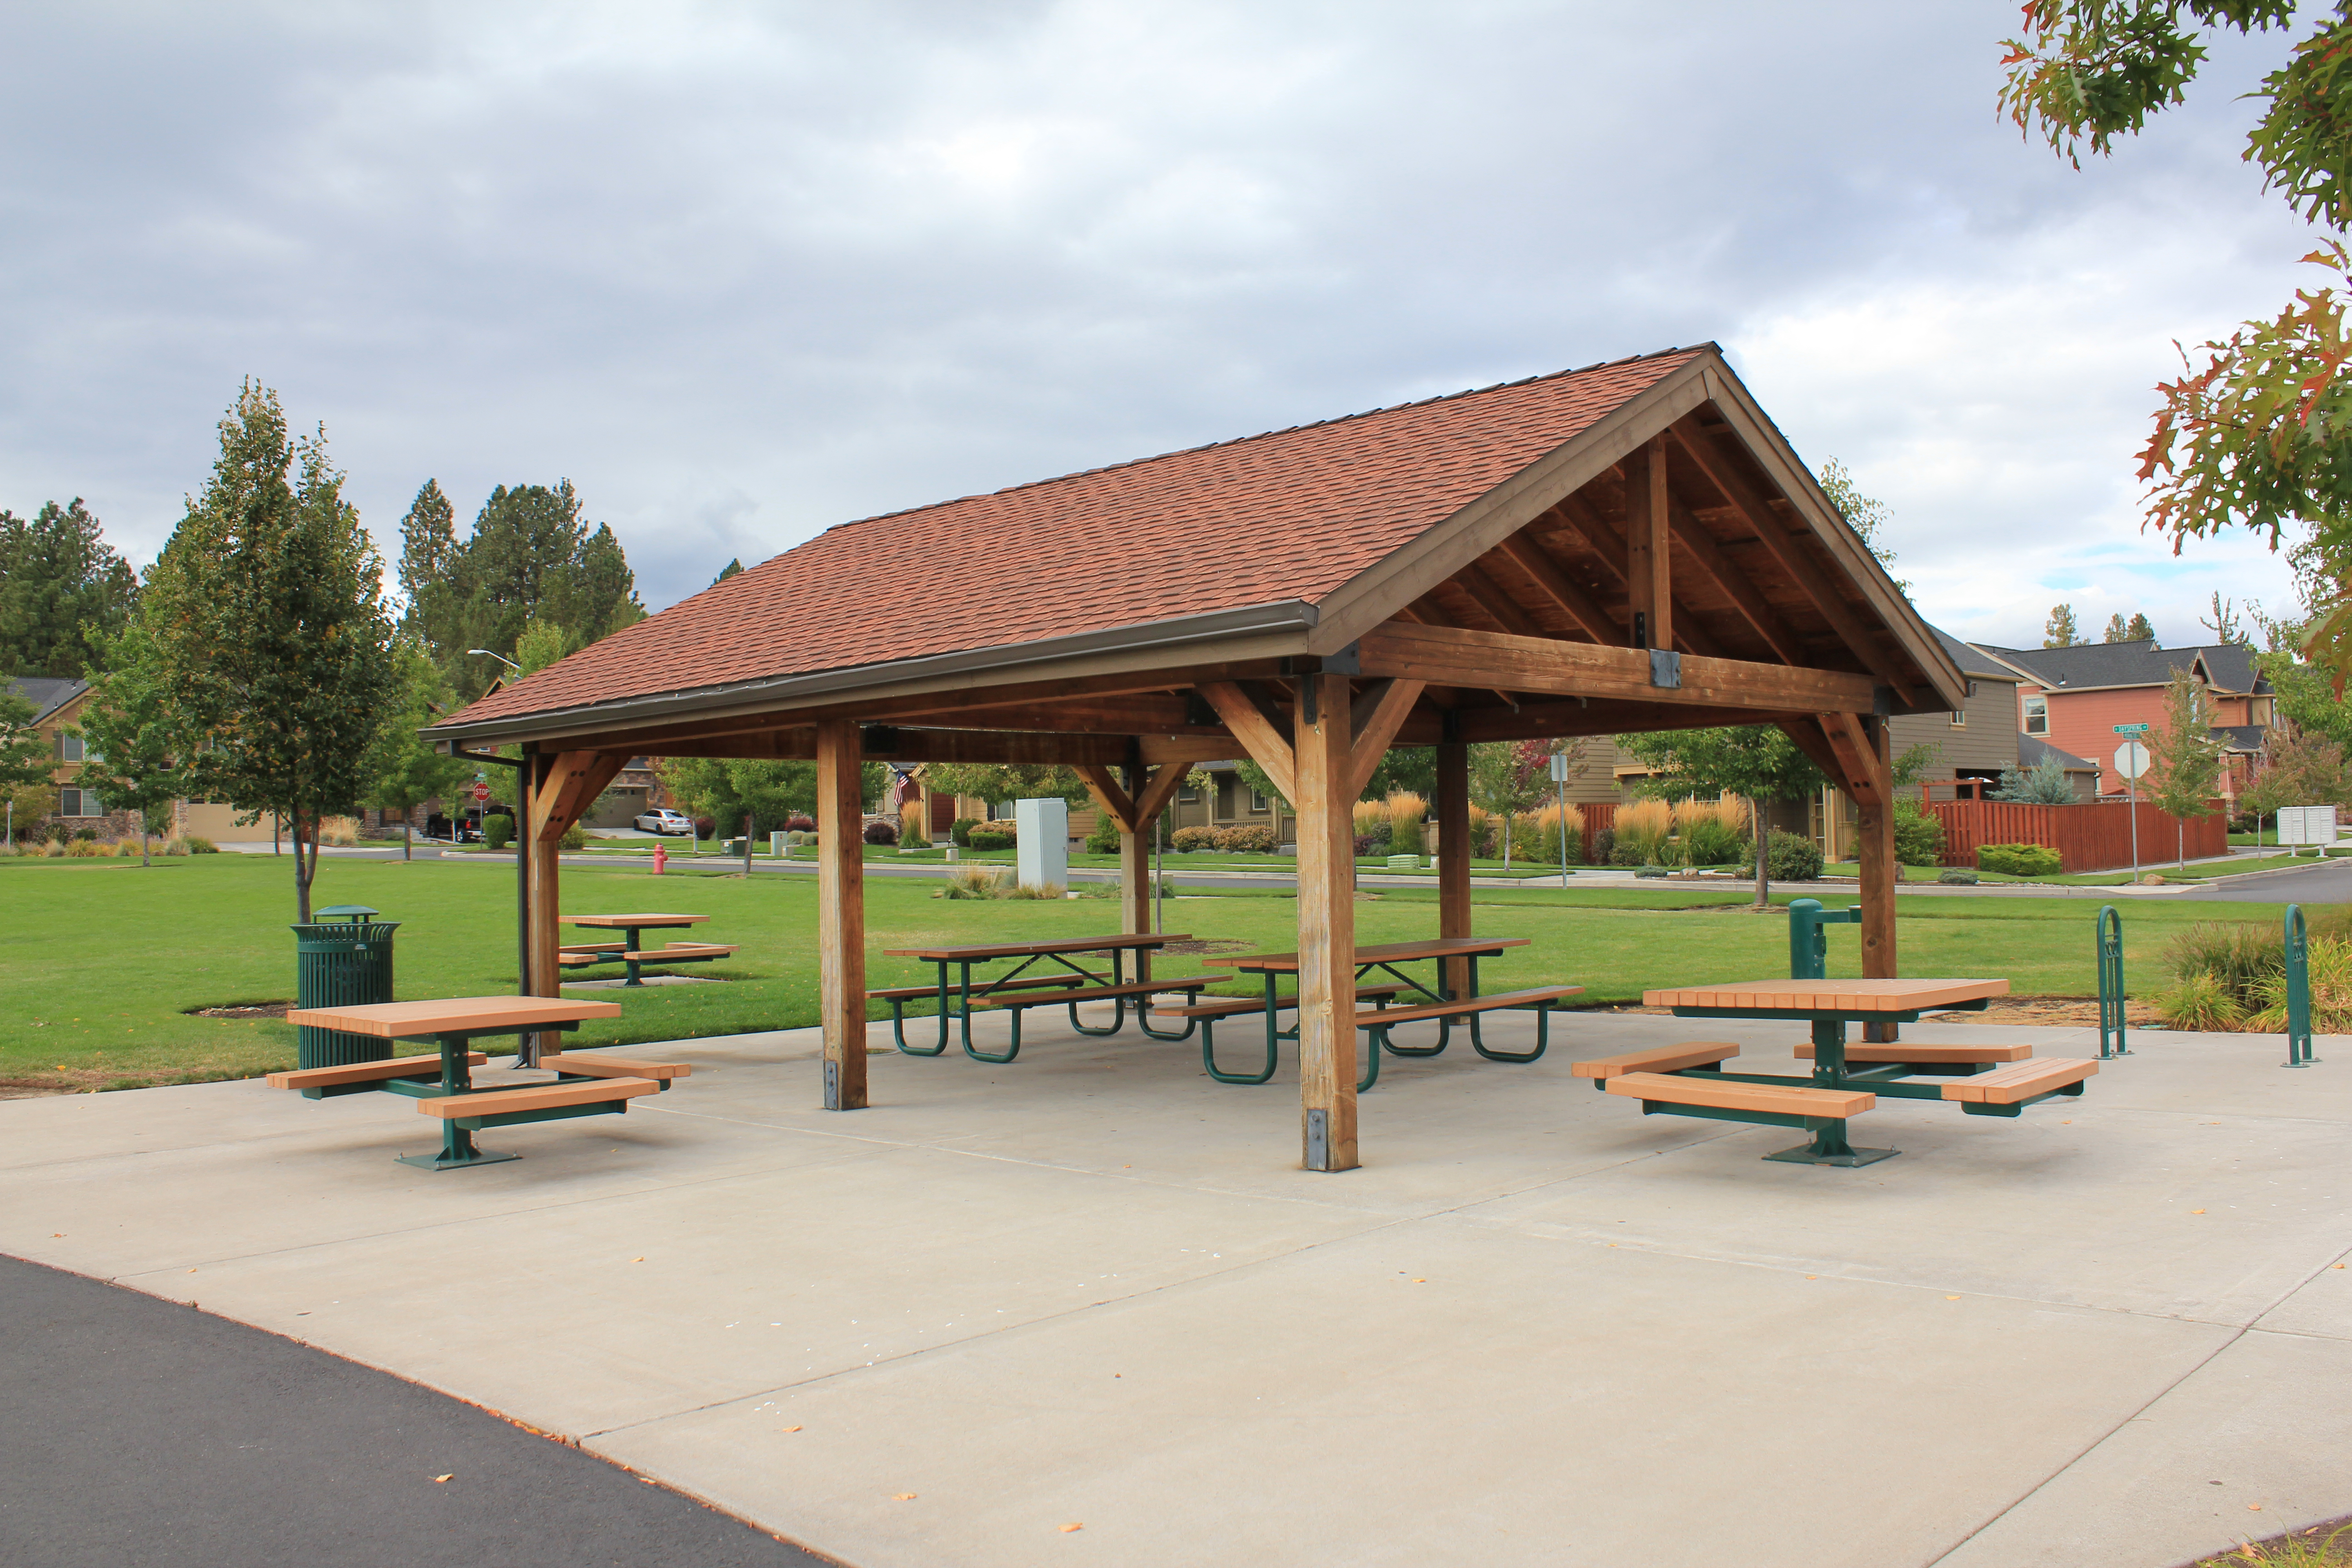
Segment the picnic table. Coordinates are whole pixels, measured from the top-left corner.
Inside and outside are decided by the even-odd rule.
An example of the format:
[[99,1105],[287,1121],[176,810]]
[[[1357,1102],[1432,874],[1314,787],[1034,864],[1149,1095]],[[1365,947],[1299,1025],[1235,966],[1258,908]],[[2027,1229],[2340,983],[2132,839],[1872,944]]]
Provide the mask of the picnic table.
[[479,1151],[471,1134],[483,1128],[625,1111],[628,1100],[661,1091],[691,1070],[685,1066],[574,1054],[542,1055],[540,1066],[558,1073],[555,1081],[534,1080],[485,1090],[471,1083],[470,1068],[488,1060],[469,1046],[476,1036],[574,1031],[586,1019],[617,1016],[622,1009],[612,1002],[491,995],[289,1010],[288,1022],[395,1041],[430,1041],[437,1054],[268,1074],[268,1083],[316,1099],[382,1090],[415,1099],[419,1112],[442,1120],[444,1147],[438,1155],[400,1156],[400,1163],[436,1171],[502,1162],[520,1156]]
[[641,931],[685,929],[709,921],[711,916],[665,912],[562,916],[563,923],[589,929],[622,931],[625,937],[621,942],[577,942],[564,945],[559,952],[558,963],[567,969],[621,961],[625,970],[625,987],[642,986],[642,965],[702,963],[730,956],[739,950],[732,945],[672,942],[657,951],[644,948]]
[[2025,1107],[2056,1096],[2078,1097],[2098,1063],[2083,1058],[2032,1059],[2030,1046],[1937,1044],[1911,1041],[1847,1044],[1849,1023],[1914,1023],[1927,1011],[1979,1011],[2011,986],[2002,979],[1813,979],[1765,981],[1645,992],[1644,1005],[1668,1007],[1675,1016],[1806,1021],[1811,1039],[1796,1053],[1814,1063],[1809,1077],[1728,1072],[1720,1064],[1739,1052],[1727,1042],[1688,1042],[1575,1064],[1574,1074],[1594,1079],[1596,1089],[1641,1100],[1643,1111],[1805,1129],[1809,1142],[1764,1156],[1774,1161],[1854,1167],[1892,1157],[1896,1149],[1854,1147],[1846,1141],[1846,1120],[1874,1108],[1878,1097],[1955,1101],[1968,1114],[2017,1117]]
[[[1180,1042],[1192,1033],[1190,1021],[1182,1033],[1166,1034],[1150,1026],[1142,1000],[1154,992],[1182,992],[1193,997],[1220,977],[1201,974],[1174,980],[1126,980],[1126,956],[1136,954],[1139,975],[1148,973],[1149,954],[1172,942],[1192,940],[1187,934],[1119,934],[1045,941],[885,950],[887,956],[910,958],[937,966],[937,984],[869,990],[866,996],[890,1004],[895,1042],[903,1053],[933,1057],[942,1054],[948,1042],[950,1017],[959,1019],[962,1049],[972,1059],[999,1065],[1015,1060],[1021,1046],[1021,1014],[1033,1005],[1068,1005],[1072,1028],[1094,1037],[1116,1034],[1123,1026],[1129,999],[1135,1000],[1138,1026],[1153,1038]],[[1011,1047],[1000,1055],[975,1047],[970,1023],[975,1005],[1011,1013]],[[904,1005],[926,997],[938,1000],[938,1039],[929,1047],[911,1044],[904,1037]],[[1077,1017],[1080,1003],[1106,1000],[1114,1005],[1114,1021],[1107,1027],[1088,1026]],[[1019,958],[1014,969],[974,981],[973,966]],[[1109,974],[1073,961],[1075,956],[1108,954]],[[1042,961],[1054,966],[1033,977],[1024,973]]]
[[[1467,1018],[1474,1050],[1488,1060],[1525,1063],[1538,1060],[1547,1049],[1549,1005],[1581,987],[1550,986],[1481,996],[1477,984],[1477,961],[1530,942],[1525,938],[1442,938],[1354,948],[1357,985],[1350,1006],[1352,1026],[1370,1032],[1370,1043],[1359,1091],[1377,1084],[1382,1051],[1407,1058],[1433,1058],[1446,1050],[1454,1019]],[[1220,997],[1166,1011],[1202,1025],[1203,1064],[1213,1079],[1229,1083],[1263,1084],[1272,1078],[1280,1042],[1298,1038],[1297,1027],[1279,1028],[1277,1011],[1297,1009],[1297,996],[1278,994],[1280,976],[1297,973],[1300,955],[1291,952],[1210,957],[1203,963],[1263,977],[1263,999]],[[1261,1070],[1233,1074],[1217,1066],[1212,1031],[1214,1018],[1263,1012],[1266,1051]],[[1537,1042],[1529,1052],[1500,1051],[1484,1045],[1479,1025],[1484,1013],[1508,1008],[1530,1008],[1538,1013]],[[1390,1033],[1400,1023],[1436,1020],[1440,1036],[1433,1046],[1406,1047],[1395,1044]],[[1463,994],[1451,994],[1443,979],[1446,961],[1459,960],[1466,978]],[[1433,984],[1405,973],[1397,964],[1436,962],[1440,974]],[[1428,998],[1418,1004],[1391,1007],[1391,1002],[1407,993]],[[1390,983],[1360,984],[1375,969],[1393,977]],[[1353,1011],[1353,1003],[1373,1002],[1372,1012]]]

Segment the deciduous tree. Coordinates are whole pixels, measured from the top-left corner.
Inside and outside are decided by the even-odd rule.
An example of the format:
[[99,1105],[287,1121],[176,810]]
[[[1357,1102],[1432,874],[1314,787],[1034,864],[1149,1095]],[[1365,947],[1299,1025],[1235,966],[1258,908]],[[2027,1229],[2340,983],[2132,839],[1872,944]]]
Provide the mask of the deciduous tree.
[[276,812],[293,826],[298,919],[308,921],[321,817],[353,811],[367,785],[366,770],[394,685],[380,560],[329,460],[323,432],[292,442],[276,393],[247,381],[219,428],[220,458],[157,562],[142,609],[160,671],[184,728],[192,794],[233,804],[248,822]]
[[454,694],[418,637],[402,633],[390,648],[391,692],[386,716],[365,763],[362,803],[373,808],[399,812],[403,819],[403,860],[413,859],[413,834],[409,817],[415,807],[436,799],[450,799],[470,777],[475,765],[465,759],[441,754],[417,732],[440,720],[454,705]]
[[2143,740],[2150,754],[2149,800],[2177,818],[2177,859],[2185,868],[2185,818],[2210,815],[2220,780],[2222,742],[2212,734],[2205,712],[2203,688],[2189,670],[2175,670],[2164,698],[2164,723]]
[[1617,742],[1650,768],[1657,793],[1673,799],[1699,795],[1737,794],[1757,804],[1759,820],[1750,823],[1756,862],[1756,910],[1769,908],[1769,836],[1761,818],[1763,802],[1804,800],[1828,783],[1821,770],[1775,724],[1620,735]]
[[142,866],[151,865],[149,839],[156,829],[158,814],[167,814],[187,787],[183,748],[186,742],[153,643],[142,623],[135,618],[122,632],[106,642],[104,666],[91,666],[86,673],[92,691],[78,726],[85,744],[85,759],[76,781],[80,787],[94,790],[110,809],[132,811],[140,816]]

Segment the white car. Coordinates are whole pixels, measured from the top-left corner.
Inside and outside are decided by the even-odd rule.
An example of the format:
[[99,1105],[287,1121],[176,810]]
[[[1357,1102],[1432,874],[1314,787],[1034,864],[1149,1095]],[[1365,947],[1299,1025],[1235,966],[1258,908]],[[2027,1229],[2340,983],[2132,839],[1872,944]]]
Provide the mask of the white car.
[[660,808],[635,817],[634,825],[636,829],[660,836],[675,835],[683,836],[691,835],[693,828],[692,821],[681,813],[668,808]]

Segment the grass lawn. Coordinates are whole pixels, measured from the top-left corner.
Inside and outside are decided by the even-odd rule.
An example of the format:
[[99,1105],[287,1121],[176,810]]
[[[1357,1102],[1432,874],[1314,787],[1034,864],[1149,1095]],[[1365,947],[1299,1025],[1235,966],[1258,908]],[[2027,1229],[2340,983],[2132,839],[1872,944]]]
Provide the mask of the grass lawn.
[[[0,970],[0,1085],[94,1089],[244,1076],[294,1064],[294,1031],[281,1022],[194,1018],[190,1009],[289,999],[293,990],[291,869],[278,858],[229,854],[156,861],[0,858],[0,941],[23,956]],[[699,968],[732,983],[593,994],[623,1002],[623,1017],[583,1027],[583,1047],[807,1026],[815,1023],[815,879],[731,876],[713,868],[678,868],[652,887],[644,868],[566,869],[564,908],[578,913],[665,909],[713,916],[695,935],[743,947],[734,961]],[[1589,1001],[1633,999],[1645,986],[1785,973],[1785,921],[1743,912],[1744,889],[1717,887],[1479,889],[1480,930],[1531,937],[1534,945],[1482,966],[1482,980],[1496,989],[1551,982],[1583,984]],[[513,880],[496,868],[462,863],[328,858],[320,863],[314,904],[364,903],[400,921],[395,981],[401,998],[511,993],[516,984]],[[2093,910],[2054,900],[1948,899],[1906,902],[1899,933],[1906,973],[2007,975],[2021,994],[2082,995],[2094,992]],[[1105,933],[1117,928],[1115,902],[945,900],[927,880],[877,879],[866,884],[871,947]],[[1171,900],[1167,923],[1177,931],[1276,951],[1295,947],[1295,897],[1286,889],[1234,889]],[[2175,903],[2125,910],[2128,970],[2136,994],[2159,988],[2157,960],[2169,933],[2201,918],[2276,926],[2278,905]],[[1366,943],[1433,934],[1435,889],[1399,889],[1359,903],[1359,939]],[[868,974],[876,986],[929,979],[909,962],[872,957]],[[1832,973],[1857,973],[1851,933],[1832,929]]]

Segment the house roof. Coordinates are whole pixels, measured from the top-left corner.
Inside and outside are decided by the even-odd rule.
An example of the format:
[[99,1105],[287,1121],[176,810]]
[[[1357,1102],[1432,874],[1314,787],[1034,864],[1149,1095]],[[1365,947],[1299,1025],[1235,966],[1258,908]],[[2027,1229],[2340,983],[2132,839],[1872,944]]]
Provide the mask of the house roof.
[[2210,732],[2222,740],[2228,751],[2251,754],[2259,753],[2263,747],[2268,727],[2260,725],[2210,726]]
[[78,678],[9,678],[6,689],[34,705],[36,722],[48,718],[88,690],[88,683]]
[[2099,763],[2065,752],[2050,744],[2037,737],[2021,732],[2019,736],[2019,762],[2021,769],[2031,770],[2047,758],[2055,757],[2068,772],[2099,773]]
[[2020,649],[1987,645],[1972,645],[2021,672],[2027,678],[2053,689],[2084,689],[2167,685],[2176,670],[2200,667],[2212,688],[2230,692],[2267,693],[2271,689],[2260,673],[2253,650],[2234,645],[2205,645],[2167,649],[2149,638],[2125,642],[2084,644],[2060,648]]
[[2004,665],[1976,647],[1955,637],[1938,628],[1930,626],[1931,630],[1962,672],[1969,677],[2014,682],[2021,679],[2017,671]]
[[766,712],[918,686],[924,691],[1055,680],[1087,660],[1155,670],[1231,658],[1328,658],[1390,619],[1580,640],[1593,636],[1596,613],[1632,625],[1624,599],[1624,458],[1672,427],[1669,489],[1679,548],[1701,550],[1706,570],[1676,575],[1675,643],[1693,653],[1880,675],[1922,711],[1959,689],[1950,655],[1917,617],[1708,343],[1359,414],[845,523],[478,701],[427,732],[451,740],[616,733],[660,721]]

